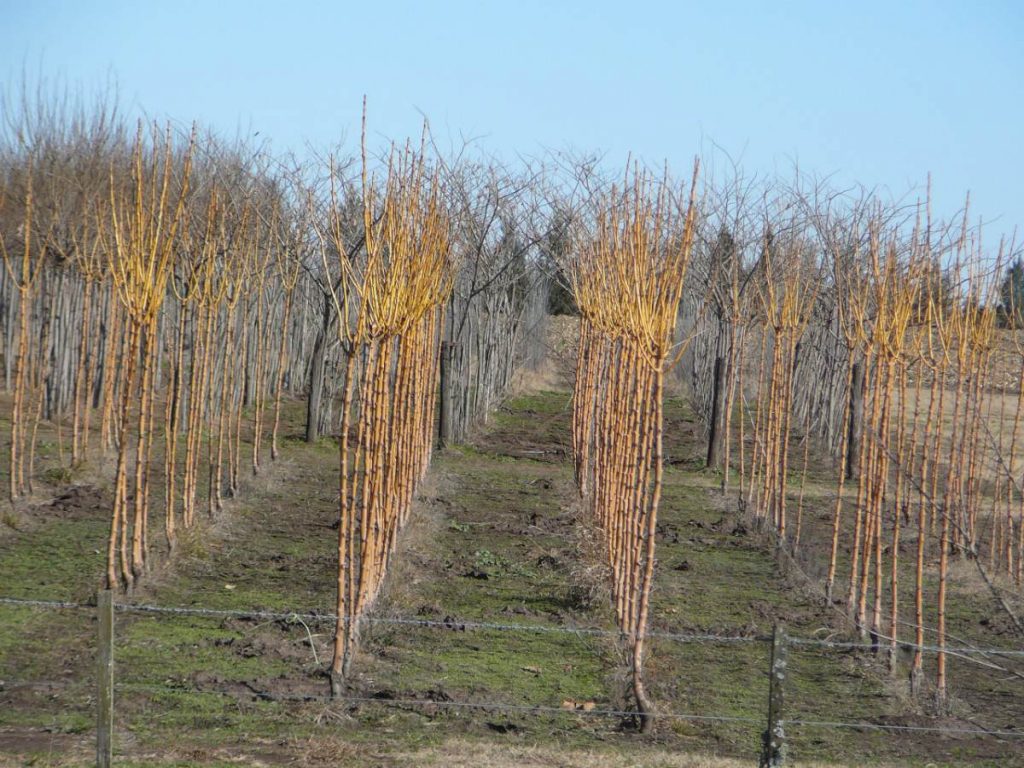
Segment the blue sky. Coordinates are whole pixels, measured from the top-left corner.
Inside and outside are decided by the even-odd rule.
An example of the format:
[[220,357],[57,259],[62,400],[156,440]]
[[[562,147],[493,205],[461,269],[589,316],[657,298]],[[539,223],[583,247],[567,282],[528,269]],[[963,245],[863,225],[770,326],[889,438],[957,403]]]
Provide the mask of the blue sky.
[[620,164],[630,150],[654,165],[665,160],[684,174],[694,153],[715,143],[740,160],[748,173],[790,173],[796,161],[803,171],[883,187],[900,196],[933,172],[936,208],[950,215],[970,188],[974,214],[997,220],[990,231],[1024,230],[1024,4],[1017,0],[906,2],[599,2],[284,2],[77,2],[0,0],[0,77],[10,84],[23,69],[90,88],[114,77],[124,104],[186,122],[196,119],[227,133],[257,130],[279,150],[357,143],[362,95],[369,97],[371,132],[390,137],[416,136],[424,113],[441,141],[476,137],[484,149],[506,158],[558,149],[605,152],[610,163]]

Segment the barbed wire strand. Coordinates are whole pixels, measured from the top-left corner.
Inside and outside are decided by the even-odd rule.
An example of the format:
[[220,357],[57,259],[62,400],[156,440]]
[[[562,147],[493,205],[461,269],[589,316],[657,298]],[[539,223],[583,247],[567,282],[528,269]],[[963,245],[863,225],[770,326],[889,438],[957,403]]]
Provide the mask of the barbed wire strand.
[[[396,698],[388,696],[343,696],[336,698],[327,695],[305,694],[281,694],[250,688],[248,693],[218,689],[189,689],[149,684],[128,684],[115,684],[124,691],[145,691],[188,694],[203,694],[218,695],[231,698],[246,698],[274,702],[286,702],[291,701],[342,705],[362,703],[397,706],[413,706],[506,711],[525,713],[625,717],[638,717],[642,713],[632,710],[572,708],[546,705],[520,705],[501,702],[471,702],[451,700]],[[763,718],[733,716],[701,715],[665,712],[658,715],[672,719],[726,722],[763,723]]]
[[[596,717],[639,717],[642,713],[632,710],[562,707],[543,705],[520,705],[501,702],[471,702],[447,700],[395,698],[386,695],[334,697],[314,694],[281,694],[257,689],[242,683],[249,690],[245,693],[220,689],[194,689],[149,683],[116,683],[117,690],[188,695],[213,695],[236,699],[251,699],[259,701],[335,704],[343,706],[351,704],[374,704],[386,706],[410,706],[505,711],[530,714],[582,715]],[[1024,731],[1013,731],[979,728],[957,728],[801,719],[782,719],[782,725],[806,727],[880,730],[894,732],[919,732],[952,735],[979,735],[1006,738],[1024,738]],[[761,724],[764,718],[736,716],[704,715],[671,712],[659,712],[658,717],[683,721],[692,721]],[[43,681],[3,680],[1,690],[19,687],[70,687],[70,681]]]
[[[247,694],[219,689],[194,690],[148,684],[125,684],[116,686],[123,689],[191,694],[195,693],[217,695],[233,698],[250,698],[271,702],[294,701],[343,705],[359,703],[399,706],[412,706],[507,711],[523,713],[626,717],[638,717],[643,713],[631,710],[605,709],[587,709],[539,705],[520,705],[501,702],[471,702],[448,700],[394,698],[387,696],[345,696],[334,698],[325,695],[305,694],[278,694],[251,688]],[[794,719],[783,719],[781,724],[795,726],[881,730],[886,731],[939,733],[949,735],[980,735],[1013,738],[1024,738],[1024,731],[1013,731],[979,728],[953,728],[856,722]],[[673,712],[659,712],[658,717],[677,720],[761,724],[766,721],[762,718],[735,716],[703,715]]]
[[[883,648],[883,640],[885,646],[892,647],[893,642],[898,648],[934,653],[941,653],[958,658],[975,665],[1005,673],[1024,680],[1024,674],[975,657],[978,656],[1024,656],[1024,650],[1014,649],[983,649],[971,646],[956,647],[920,645],[895,638],[877,629],[872,631],[879,642],[871,643],[850,644],[846,647],[858,647],[869,648],[876,652]],[[831,602],[819,583],[806,572],[796,558],[778,538],[776,532],[772,530],[776,551],[782,554],[810,588],[825,600],[825,604],[839,615],[846,623],[850,623],[850,616]],[[916,625],[898,620],[899,624]],[[822,644],[833,641],[815,641]],[[935,631],[928,627],[923,628]]]
[[[499,623],[460,620],[453,617],[441,620],[398,617],[369,616],[362,619],[367,625],[406,626],[445,629],[456,631],[507,631],[606,637],[620,637],[619,631],[585,627],[569,627],[533,624]],[[182,615],[199,617],[279,620],[291,623],[313,623],[336,622],[338,617],[332,613],[271,611],[256,609],[219,609],[178,606],[161,606],[149,604],[114,603],[115,610],[126,613]],[[771,635],[721,635],[706,633],[647,632],[645,637],[683,642],[732,643],[766,643],[771,641]],[[1024,649],[960,647],[942,647],[899,640],[898,647],[907,650],[921,650],[925,652],[942,652],[967,658],[971,654],[985,655],[1024,656]],[[828,640],[824,639],[788,636],[789,644],[851,650],[879,650],[884,647],[878,643]],[[95,609],[94,605],[64,601],[54,601],[8,597],[0,597],[0,604],[57,609]]]

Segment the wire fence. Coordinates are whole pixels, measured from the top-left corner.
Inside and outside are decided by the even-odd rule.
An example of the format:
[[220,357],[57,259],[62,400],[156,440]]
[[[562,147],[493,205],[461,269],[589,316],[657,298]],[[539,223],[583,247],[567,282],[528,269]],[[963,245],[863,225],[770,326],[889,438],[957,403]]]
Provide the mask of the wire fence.
[[[232,699],[286,703],[314,703],[345,708],[360,704],[373,704],[398,707],[488,711],[546,715],[571,715],[595,718],[610,717],[626,719],[639,717],[644,713],[634,710],[521,705],[494,701],[481,702],[440,699],[424,699],[402,698],[389,695],[363,696],[344,694],[337,696],[309,694],[285,694],[252,687],[246,693],[216,688],[193,689],[164,684],[142,683],[119,683],[114,686],[117,691],[228,697]],[[988,736],[1002,738],[1024,738],[1024,732],[984,728],[960,728],[887,724],[867,721],[850,722],[815,720],[798,718],[779,721],[788,726],[942,734],[954,736]],[[763,725],[765,718],[687,713],[659,710],[657,716],[664,719],[682,721],[736,723]],[[3,680],[0,690],[18,688],[70,688],[68,681],[43,681]]]
[[[454,618],[434,619],[369,615],[360,620],[364,625],[409,626],[466,631],[485,630],[620,638],[620,631],[601,628],[540,624],[484,622]],[[162,614],[216,618],[235,618],[241,620],[260,620],[335,624],[338,620],[337,615],[328,612],[306,611],[273,611],[258,609],[219,609],[184,606],[164,606],[140,603],[115,603],[114,610],[124,613]],[[765,643],[771,641],[771,634],[724,635],[703,633],[648,631],[643,637],[679,642],[736,643]],[[1007,648],[964,646],[943,646],[898,640],[898,648],[908,651],[919,650],[928,653],[1024,657],[1024,648]],[[792,645],[850,650],[878,651],[885,644],[859,641],[843,641],[820,638],[788,636],[787,641]],[[0,596],[0,604],[42,608],[95,610],[95,604],[76,602]]]
[[[642,713],[628,709],[602,708],[590,701],[585,706],[569,700],[560,706],[489,701],[456,700],[436,691],[420,698],[383,691],[371,694],[347,693],[337,696],[314,693],[291,693],[267,690],[244,681],[230,687],[169,682],[113,682],[113,691],[171,695],[213,695],[241,701],[318,704],[324,707],[344,709],[368,704],[407,709],[498,712],[540,716],[575,716],[589,718],[637,719]],[[578,637],[621,638],[620,632],[598,627],[461,620],[450,616],[440,619],[393,616],[368,616],[364,620],[367,625],[422,628],[446,631],[572,635]],[[124,614],[232,619],[244,621],[278,621],[288,624],[302,623],[312,648],[314,639],[308,625],[337,623],[339,617],[329,612],[250,609],[222,609],[191,606],[170,606],[112,601],[110,610]],[[920,725],[857,721],[812,719],[799,716],[775,721],[792,729],[837,729],[992,738],[1010,740],[1024,739],[1024,730],[975,726]],[[676,643],[699,643],[729,645],[773,644],[774,635],[651,631],[646,636]],[[897,646],[908,651],[955,654],[964,657],[1024,657],[1024,648],[921,645],[900,641]],[[788,646],[850,651],[878,651],[887,648],[876,643],[839,640],[831,637],[785,637]],[[764,726],[768,718],[658,710],[657,716],[665,720]],[[0,605],[45,610],[97,611],[96,603],[0,596]],[[83,681],[0,679],[0,694],[15,689],[65,690],[83,686]]]

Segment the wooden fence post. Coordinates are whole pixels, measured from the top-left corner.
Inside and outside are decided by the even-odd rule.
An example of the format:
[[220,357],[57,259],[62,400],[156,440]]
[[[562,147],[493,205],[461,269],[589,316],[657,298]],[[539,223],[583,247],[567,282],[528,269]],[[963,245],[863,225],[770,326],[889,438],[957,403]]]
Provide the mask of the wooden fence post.
[[717,469],[721,467],[722,460],[723,426],[723,404],[726,387],[724,380],[724,360],[721,355],[715,357],[713,370],[711,412],[710,416],[706,463],[707,469]]
[[770,668],[769,673],[769,693],[767,729],[763,735],[763,745],[759,768],[780,768],[784,763],[786,752],[786,738],[783,720],[784,694],[784,686],[787,673],[787,657],[788,653],[787,638],[784,626],[776,624],[773,630]]
[[452,414],[451,391],[451,369],[453,345],[449,342],[442,341],[440,347],[439,384],[440,388],[439,399],[439,423],[438,446],[443,449],[450,444],[452,437]]
[[110,768],[112,761],[113,733],[113,695],[114,675],[113,652],[113,599],[111,590],[100,590],[97,597],[98,619],[97,711],[97,768]]
[[858,463],[861,448],[863,420],[865,371],[863,363],[859,361],[852,364],[851,383],[847,412],[846,411],[848,435],[845,465],[846,476],[848,480],[856,479],[860,470]]

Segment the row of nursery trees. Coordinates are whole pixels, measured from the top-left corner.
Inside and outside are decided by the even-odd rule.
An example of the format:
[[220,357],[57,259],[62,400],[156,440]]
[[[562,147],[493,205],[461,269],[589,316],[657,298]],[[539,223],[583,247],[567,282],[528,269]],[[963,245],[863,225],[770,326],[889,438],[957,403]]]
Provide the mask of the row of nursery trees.
[[[335,434],[343,447],[340,609],[355,616],[371,604],[416,483],[422,476],[434,442],[438,370],[446,351],[444,439],[460,439],[503,396],[517,364],[536,364],[542,345],[548,279],[542,252],[548,239],[537,193],[525,171],[511,170],[466,149],[449,160],[424,144],[366,154],[349,155],[336,152],[302,162],[245,141],[228,142],[209,134],[123,119],[114,105],[43,96],[6,104],[0,158],[0,352],[11,411],[8,493],[13,504],[29,501],[40,476],[37,459],[42,424],[56,439],[59,466],[67,470],[114,468],[106,576],[107,587],[129,589],[147,571],[154,552],[169,551],[200,514],[217,515],[251,477],[277,458],[287,433],[281,413],[294,398],[305,399],[305,440]],[[339,670],[357,623],[348,621],[349,633],[339,633]]]
[[[469,152],[441,153],[428,139],[368,156],[364,123],[360,155],[333,152],[304,162],[246,142],[123,120],[112,105],[41,99],[8,106],[0,150],[0,352],[11,403],[9,494],[13,503],[32,493],[40,424],[56,431],[61,466],[114,465],[107,586],[129,588],[144,574],[158,539],[169,549],[201,512],[214,516],[280,451],[283,407],[295,397],[306,401],[305,440],[336,434],[340,448],[337,625],[331,688],[340,691],[358,641],[360,620],[374,603],[435,442],[458,441],[502,399],[518,366],[539,364],[549,309],[580,314],[572,431],[577,481],[592,523],[602,532],[616,617],[631,660],[632,686],[645,730],[654,714],[642,677],[663,469],[665,387],[681,379],[708,429],[707,464],[784,557],[818,581],[828,602],[897,664],[899,643],[916,645],[908,676],[915,694],[926,684],[922,645],[946,646],[946,604],[951,557],[969,560],[1018,631],[1024,629],[1012,610],[1024,570],[1024,507],[1019,440],[1024,378],[1024,342],[1018,335],[1024,272],[1012,243],[986,251],[966,212],[953,223],[933,221],[928,200],[900,205],[808,184],[693,176],[681,184],[633,166],[615,183],[599,178],[592,161],[511,169]],[[946,654],[938,653],[933,686],[940,703],[947,697]]]
[[[744,181],[736,171],[726,178],[681,186],[632,167],[620,183],[606,183],[586,174],[573,248],[564,265],[581,318],[574,393],[573,438],[577,483],[592,521],[603,536],[616,616],[631,662],[632,688],[644,730],[654,716],[642,675],[663,468],[665,376],[676,370],[707,429],[706,462],[759,530],[766,532],[784,564],[793,564],[822,588],[822,597],[877,649],[887,648],[890,668],[896,672],[901,643],[912,647],[907,679],[913,696],[925,691],[924,649],[936,646],[933,693],[940,708],[947,704],[947,602],[951,558],[966,559],[1018,635],[1024,631],[1017,614],[1024,563],[1024,494],[1019,440],[1024,393],[1024,340],[1020,335],[1022,271],[1015,245],[1002,240],[991,253],[983,250],[981,225],[972,226],[966,209],[951,223],[932,221],[930,198],[895,206],[870,195],[837,194],[801,179],[786,185]],[[805,513],[829,523],[805,533]]]
[[635,168],[623,183],[592,195],[592,225],[568,265],[574,295],[581,315],[574,395],[573,438],[577,483],[595,525],[602,532],[617,622],[629,650],[632,687],[644,732],[651,728],[653,708],[642,675],[651,591],[654,577],[656,525],[662,487],[665,375],[678,360],[673,336],[694,237],[696,166],[688,194],[679,195],[667,177],[658,182]]

